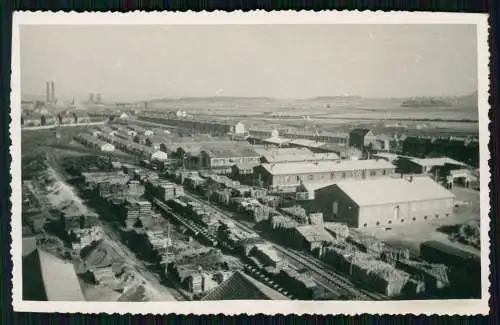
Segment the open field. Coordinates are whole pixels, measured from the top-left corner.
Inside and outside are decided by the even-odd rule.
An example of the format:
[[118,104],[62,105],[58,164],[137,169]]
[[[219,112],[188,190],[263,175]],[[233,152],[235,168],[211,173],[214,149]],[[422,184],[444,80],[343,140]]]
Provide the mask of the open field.
[[402,99],[385,99],[350,97],[322,97],[307,99],[245,98],[212,97],[214,98],[187,98],[158,100],[150,102],[150,109],[184,110],[190,113],[206,114],[212,116],[217,115],[231,117],[276,117],[301,118],[305,116],[320,119],[340,119],[344,118],[353,119],[432,119],[461,120],[466,119],[477,120],[478,116],[477,105],[470,98],[466,100],[456,99],[451,106],[419,107],[420,108],[401,107]]

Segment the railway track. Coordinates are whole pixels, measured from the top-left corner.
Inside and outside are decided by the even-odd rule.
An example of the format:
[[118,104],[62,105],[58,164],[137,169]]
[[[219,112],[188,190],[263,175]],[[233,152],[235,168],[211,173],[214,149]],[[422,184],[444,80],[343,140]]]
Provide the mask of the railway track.
[[[207,230],[196,224],[190,220],[184,218],[175,213],[169,206],[157,198],[153,198],[153,203],[159,207],[172,217],[174,218],[183,225],[187,227],[196,234],[200,234],[215,243],[222,247],[230,250],[234,250],[234,247],[227,243],[218,241],[213,235],[209,234]],[[270,287],[280,292],[292,300],[296,298],[275,282],[264,275],[257,270],[253,268],[250,264],[237,261],[237,266],[245,271],[247,274],[260,281],[263,282]]]
[[343,296],[358,300],[385,300],[389,298],[384,295],[359,288],[354,284],[343,276],[333,271],[329,265],[325,265],[320,261],[314,257],[301,254],[275,245],[275,248],[290,259],[295,261],[307,268],[313,271],[313,277],[319,282],[331,288],[338,288],[336,292]]
[[164,211],[167,214],[173,218],[182,225],[187,228],[194,233],[195,236],[201,235],[201,236],[210,241],[215,245],[217,244],[217,239],[213,235],[209,234],[207,229],[198,225],[194,222],[180,216],[176,213],[166,204],[157,198],[153,198],[152,200],[154,204]]
[[[274,247],[288,259],[293,261],[302,267],[310,270],[315,281],[323,287],[334,294],[339,297],[344,296],[355,299],[362,300],[388,300],[387,296],[374,292],[356,287],[353,283],[340,274],[332,270],[329,265],[311,256],[303,255],[273,243],[271,243]],[[229,216],[227,211],[225,211],[216,206],[210,205],[211,208],[219,212],[221,215],[230,220],[240,229],[250,233],[255,233],[255,231],[249,227],[240,223]],[[186,193],[186,196],[200,203],[206,204],[206,202],[201,200],[196,196]]]

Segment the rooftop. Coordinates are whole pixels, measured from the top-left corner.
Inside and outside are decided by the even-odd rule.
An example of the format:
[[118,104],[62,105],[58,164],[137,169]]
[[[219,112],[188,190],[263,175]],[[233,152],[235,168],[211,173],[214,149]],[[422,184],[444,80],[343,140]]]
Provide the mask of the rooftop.
[[297,162],[323,160],[335,160],[340,158],[336,153],[314,153],[309,150],[305,148],[282,148],[262,149],[260,148],[255,150],[265,158],[267,162],[271,163],[288,162]]
[[379,205],[384,204],[404,202],[432,200],[441,199],[450,199],[455,197],[455,195],[428,177],[413,177],[412,181],[400,178],[385,178],[369,180],[349,181],[345,181],[339,182],[332,186],[338,187],[354,201],[359,206]]
[[317,148],[324,146],[327,143],[312,140],[304,139],[296,139],[289,142],[292,144],[306,147]]
[[259,155],[250,145],[246,145],[229,143],[223,143],[219,144],[213,143],[215,144],[208,144],[204,145],[202,150],[206,153],[212,158],[219,158],[242,157],[258,157]]
[[382,160],[341,160],[337,161],[328,161],[306,162],[295,162],[271,164],[262,164],[262,167],[266,169],[270,174],[275,175],[300,174],[308,174],[324,172],[336,172],[358,170],[383,169],[393,169],[396,167],[389,162]]
[[348,133],[340,132],[320,131],[321,130],[316,131],[300,130],[291,130],[286,133],[287,135],[296,136],[316,136],[323,137],[342,138],[346,138],[350,135]]
[[381,152],[376,154],[375,154],[372,156],[377,157],[383,158],[393,161],[401,157],[401,155],[390,153]]
[[430,167],[435,166],[444,166],[445,164],[449,164],[461,166],[466,166],[466,164],[462,163],[451,158],[445,157],[441,157],[439,158],[411,158],[410,160],[417,164],[421,166],[426,166]]
[[283,138],[279,137],[272,137],[264,140],[264,142],[270,143],[272,144],[276,144],[278,145],[290,143],[290,139]]
[[240,271],[236,271],[235,273],[217,287],[210,291],[202,300],[208,301],[221,300],[288,300],[288,298],[282,294]]

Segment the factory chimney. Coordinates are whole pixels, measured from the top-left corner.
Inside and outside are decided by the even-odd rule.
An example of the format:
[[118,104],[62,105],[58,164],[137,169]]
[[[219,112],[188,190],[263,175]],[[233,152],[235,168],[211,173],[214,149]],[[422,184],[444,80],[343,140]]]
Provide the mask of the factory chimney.
[[55,103],[54,102],[56,101],[55,92],[55,85],[54,81],[51,81],[51,102]]
[[50,87],[50,83],[48,82],[46,82],[46,102],[49,103],[51,102]]

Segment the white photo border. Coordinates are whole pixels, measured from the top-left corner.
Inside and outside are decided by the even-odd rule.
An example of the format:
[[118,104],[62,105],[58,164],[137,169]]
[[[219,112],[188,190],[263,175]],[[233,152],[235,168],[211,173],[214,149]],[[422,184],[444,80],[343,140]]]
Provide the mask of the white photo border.
[[[11,159],[11,231],[12,241],[11,252],[13,264],[13,290],[12,294],[14,311],[24,312],[97,313],[140,314],[223,314],[227,315],[242,314],[298,314],[336,314],[349,315],[366,314],[427,315],[485,315],[489,313],[490,285],[490,239],[489,235],[490,223],[490,174],[489,161],[491,157],[488,147],[490,139],[488,112],[489,81],[488,14],[418,12],[348,11],[280,11],[268,12],[260,10],[251,12],[234,11],[229,13],[221,11],[207,12],[130,12],[126,13],[110,12],[81,13],[71,12],[13,12],[12,45],[11,110],[10,134],[12,142],[10,149]],[[374,301],[248,301],[130,302],[93,302],[25,301],[22,297],[22,243],[21,204],[22,200],[21,187],[21,120],[20,39],[19,30],[20,25],[162,25],[165,24],[183,25],[226,24],[472,24],[477,25],[479,126],[480,150],[480,194],[482,299],[454,300]]]

